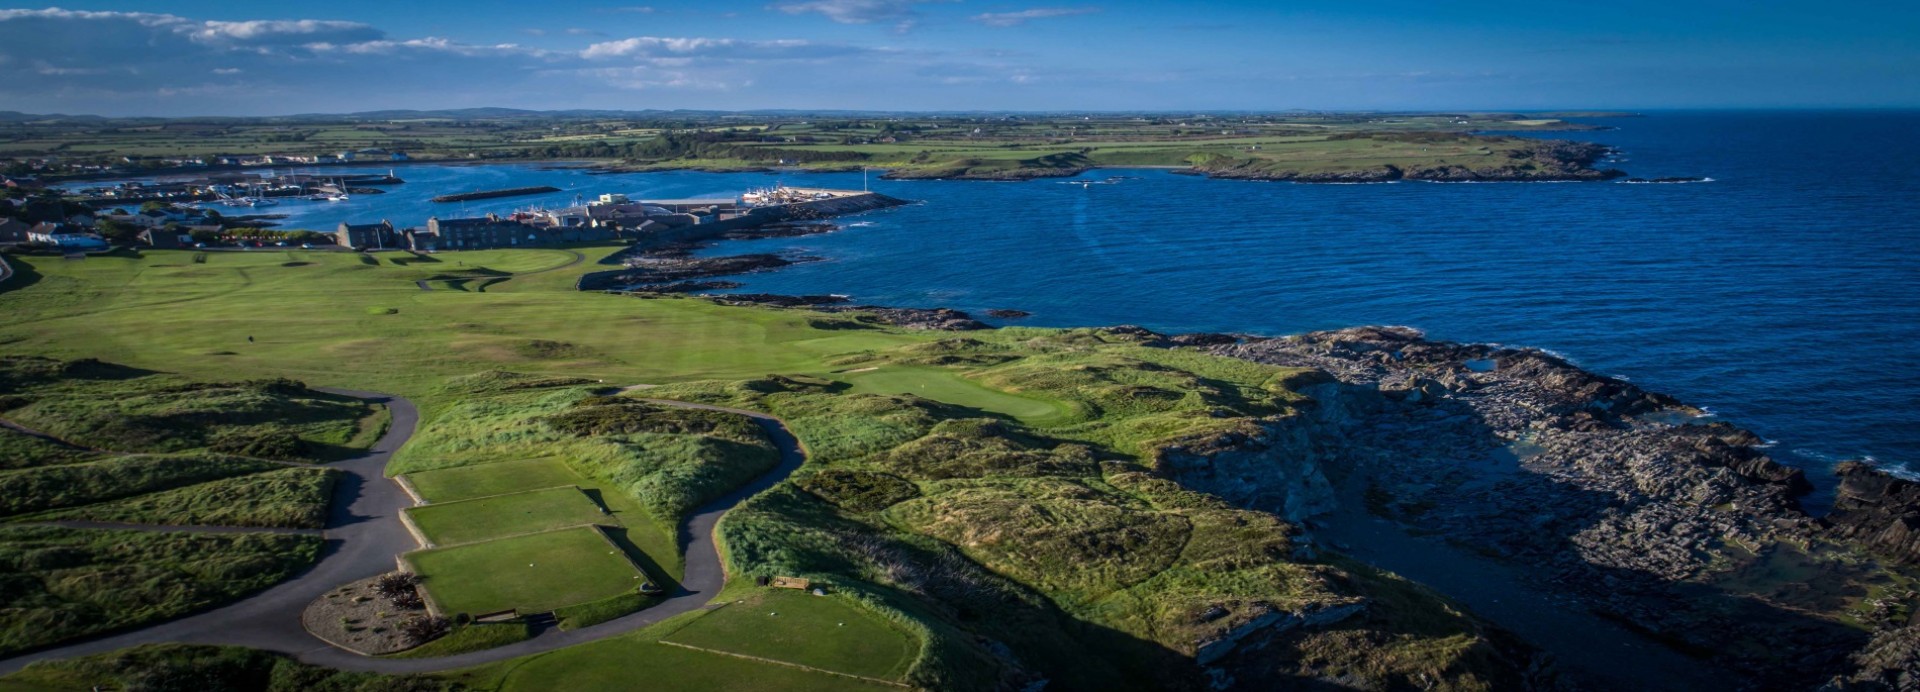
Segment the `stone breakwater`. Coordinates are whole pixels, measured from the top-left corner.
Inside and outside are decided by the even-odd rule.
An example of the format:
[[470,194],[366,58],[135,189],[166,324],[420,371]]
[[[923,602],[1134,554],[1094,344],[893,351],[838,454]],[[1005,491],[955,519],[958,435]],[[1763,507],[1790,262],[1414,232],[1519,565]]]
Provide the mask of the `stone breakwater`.
[[1179,444],[1161,452],[1160,469],[1187,485],[1312,524],[1333,500],[1326,476],[1363,478],[1369,511],[1498,561],[1572,601],[1727,672],[1730,688],[1808,688],[1852,680],[1845,689],[1893,689],[1878,682],[1920,670],[1920,631],[1905,625],[1917,599],[1888,568],[1920,555],[1920,484],[1889,477],[1864,465],[1846,465],[1837,511],[1825,518],[1810,516],[1796,500],[1810,488],[1803,471],[1768,459],[1758,436],[1725,423],[1702,421],[1699,410],[1618,379],[1590,373],[1541,350],[1434,341],[1406,328],[1358,328],[1273,339],[1230,335],[1163,336],[1135,328],[1115,329],[1155,347],[1195,346],[1213,354],[1311,370],[1288,385],[1313,397],[1299,412],[1256,430]]

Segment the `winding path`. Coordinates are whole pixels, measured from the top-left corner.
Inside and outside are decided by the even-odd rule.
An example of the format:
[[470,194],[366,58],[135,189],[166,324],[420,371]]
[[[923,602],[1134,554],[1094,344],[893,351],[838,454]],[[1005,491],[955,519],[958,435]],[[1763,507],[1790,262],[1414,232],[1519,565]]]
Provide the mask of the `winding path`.
[[[307,605],[334,587],[394,570],[397,555],[419,547],[397,518],[401,510],[412,505],[412,499],[383,473],[392,454],[410,439],[418,423],[418,409],[405,398],[355,390],[321,389],[328,392],[388,404],[392,416],[389,430],[364,456],[330,465],[344,473],[337,483],[320,559],[305,571],[280,584],[229,605],[152,626],[0,660],[0,675],[10,674],[34,661],[90,655],[143,644],[178,643],[245,646],[290,654],[305,662],[349,670],[396,674],[433,672],[490,663],[615,636],[706,606],[725,583],[726,577],[713,536],[718,520],[740,502],[779,483],[804,463],[806,457],[798,441],[779,420],[764,413],[666,400],[647,400],[662,405],[728,412],[750,417],[765,430],[781,453],[778,465],[755,480],[697,509],[680,527],[679,541],[687,547],[679,589],[655,606],[601,624],[570,631],[551,629],[531,639],[488,650],[438,658],[404,659],[367,657],[327,645],[304,630],[299,617]],[[191,531],[180,527],[140,527]]]

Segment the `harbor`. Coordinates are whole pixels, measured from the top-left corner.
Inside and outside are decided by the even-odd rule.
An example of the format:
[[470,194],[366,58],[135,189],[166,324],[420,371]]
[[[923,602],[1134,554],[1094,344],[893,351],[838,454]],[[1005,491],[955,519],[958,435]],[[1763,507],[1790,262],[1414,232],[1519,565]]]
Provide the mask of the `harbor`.
[[205,176],[126,180],[116,183],[73,186],[68,190],[77,196],[80,203],[96,208],[107,208],[158,202],[189,206],[261,207],[274,206],[285,200],[332,202],[346,201],[356,194],[369,195],[385,194],[384,188],[405,183],[389,169],[385,172],[363,172],[322,175],[314,173],[277,173],[270,171],[260,174],[234,172],[209,174]]

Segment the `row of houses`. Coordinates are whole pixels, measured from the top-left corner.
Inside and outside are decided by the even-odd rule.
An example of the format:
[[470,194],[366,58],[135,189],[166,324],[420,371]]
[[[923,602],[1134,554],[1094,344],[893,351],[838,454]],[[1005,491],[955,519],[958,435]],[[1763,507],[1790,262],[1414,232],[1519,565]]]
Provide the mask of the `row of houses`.
[[335,232],[335,242],[341,246],[359,249],[403,249],[427,252],[431,251],[550,246],[571,243],[610,241],[627,236],[619,226],[558,226],[530,223],[525,220],[491,214],[485,217],[453,219],[428,218],[425,228],[397,228],[389,221],[367,224],[340,223]]
[[48,245],[70,250],[103,250],[108,248],[109,244],[89,227],[61,222],[43,222],[31,224],[16,218],[0,218],[0,244],[26,243]]
[[335,154],[294,155],[221,156],[208,159],[201,159],[199,165],[210,163],[215,165],[236,166],[292,165],[297,164],[324,164],[378,161],[402,162],[411,160],[410,155],[403,151],[391,151],[375,148],[350,151],[342,151]]
[[590,203],[561,208],[518,212],[505,216],[495,214],[470,218],[429,218],[423,228],[400,229],[387,220],[369,224],[340,223],[335,232],[335,242],[349,248],[388,248],[429,251],[548,246],[569,243],[608,241],[640,236],[665,230],[732,218],[748,210],[733,199],[635,201],[618,194],[607,194]]

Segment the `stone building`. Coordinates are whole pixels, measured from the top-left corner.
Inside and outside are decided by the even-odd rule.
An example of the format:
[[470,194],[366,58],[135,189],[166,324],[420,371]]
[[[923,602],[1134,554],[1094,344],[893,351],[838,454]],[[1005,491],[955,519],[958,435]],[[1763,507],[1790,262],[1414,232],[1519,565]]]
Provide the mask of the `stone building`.
[[346,248],[372,248],[403,249],[408,247],[408,241],[389,221],[383,220],[373,224],[357,224],[341,223],[334,234],[336,243]]

